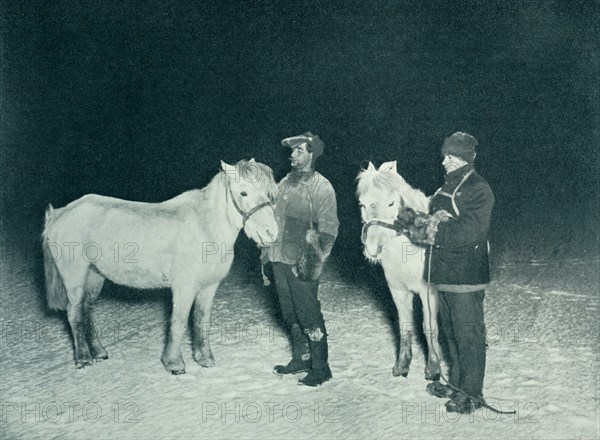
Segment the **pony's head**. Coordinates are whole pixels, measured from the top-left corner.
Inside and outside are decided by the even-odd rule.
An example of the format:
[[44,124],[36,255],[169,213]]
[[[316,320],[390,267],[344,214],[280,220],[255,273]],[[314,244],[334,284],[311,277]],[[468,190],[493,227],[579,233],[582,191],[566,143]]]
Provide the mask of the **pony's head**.
[[361,171],[358,175],[357,195],[361,211],[361,216],[363,224],[362,239],[364,246],[364,254],[371,262],[377,262],[384,247],[397,233],[393,226],[394,221],[397,217],[400,207],[406,205],[418,211],[427,212],[429,199],[421,192],[411,187],[397,172],[396,160],[384,163],[377,170],[370,161],[368,168]]
[[237,211],[237,214],[230,214],[230,218],[235,218],[236,224],[244,228],[246,235],[260,245],[266,245],[275,241],[278,233],[278,228],[274,213],[273,205],[277,195],[277,189],[271,168],[252,159],[248,161],[243,159],[233,166],[221,161],[222,174],[227,190],[227,196],[230,201],[229,213]]
[[397,215],[399,207],[402,202],[399,191],[400,184],[403,180],[396,170],[396,161],[383,163],[378,170],[369,162],[368,168],[360,172],[358,176],[357,195],[361,212],[361,217],[363,224],[362,239],[364,246],[364,254],[370,261],[377,261],[385,243],[397,234],[393,229],[376,224],[374,222],[392,225]]

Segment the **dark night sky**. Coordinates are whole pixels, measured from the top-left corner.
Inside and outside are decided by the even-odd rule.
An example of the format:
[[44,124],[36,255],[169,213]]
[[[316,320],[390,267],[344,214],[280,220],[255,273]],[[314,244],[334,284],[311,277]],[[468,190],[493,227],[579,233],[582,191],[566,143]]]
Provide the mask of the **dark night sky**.
[[500,241],[512,237],[545,237],[552,242],[568,241],[572,247],[598,249],[598,147],[600,143],[598,1],[498,1],[456,2],[384,1],[340,1],[318,2],[256,0],[251,2],[36,0],[27,2],[16,0],[2,5],[1,186],[3,225],[27,223],[40,228],[46,203],[61,206],[88,192],[144,201],[161,201],[193,187],[203,186],[217,171],[221,159],[231,162],[251,157],[271,165],[279,179],[288,170],[287,151],[278,145],[281,138],[308,130],[320,134],[328,146],[317,168],[331,180],[337,190],[344,242],[356,245],[359,221],[356,207],[354,177],[368,161],[398,160],[399,172],[412,184],[430,194],[442,183],[439,149],[443,138],[456,130],[471,132],[479,141],[477,168],[495,190],[494,234]]

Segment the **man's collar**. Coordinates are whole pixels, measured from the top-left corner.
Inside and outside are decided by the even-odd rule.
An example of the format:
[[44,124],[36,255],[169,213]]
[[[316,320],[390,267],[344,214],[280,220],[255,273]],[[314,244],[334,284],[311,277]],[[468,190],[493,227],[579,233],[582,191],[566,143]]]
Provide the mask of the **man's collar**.
[[314,169],[310,169],[307,171],[301,171],[293,169],[289,174],[289,176],[290,180],[295,181],[306,181],[308,180],[314,175],[315,171]]
[[452,182],[460,180],[470,171],[474,169],[474,165],[468,163],[460,168],[453,171],[447,174],[445,178],[447,182]]

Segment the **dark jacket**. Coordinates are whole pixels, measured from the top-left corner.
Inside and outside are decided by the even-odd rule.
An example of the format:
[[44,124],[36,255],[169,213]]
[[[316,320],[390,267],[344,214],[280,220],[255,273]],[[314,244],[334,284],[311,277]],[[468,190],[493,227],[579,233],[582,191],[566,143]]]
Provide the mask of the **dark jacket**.
[[490,282],[488,255],[488,236],[494,200],[494,195],[489,185],[475,170],[471,164],[447,174],[445,183],[433,196],[431,202],[431,214],[443,209],[449,212],[454,217],[439,224],[433,248],[433,257],[427,252],[424,278],[428,280],[428,264],[431,257],[431,282],[438,285],[440,290],[455,291],[470,291],[482,289]]

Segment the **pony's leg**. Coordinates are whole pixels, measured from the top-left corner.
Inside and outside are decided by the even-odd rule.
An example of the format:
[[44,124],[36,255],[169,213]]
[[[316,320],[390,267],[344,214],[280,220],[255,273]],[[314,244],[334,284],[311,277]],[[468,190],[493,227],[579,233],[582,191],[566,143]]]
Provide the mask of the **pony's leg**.
[[183,336],[187,327],[188,319],[191,307],[194,297],[194,288],[192,283],[173,283],[172,287],[173,299],[173,307],[168,342],[162,357],[163,364],[168,371],[175,375],[181,374],[185,374],[185,364],[181,352],[181,345]]
[[425,370],[425,379],[435,381],[439,380],[441,372],[440,367],[440,363],[441,349],[438,338],[438,328],[437,324],[438,314],[438,302],[437,289],[432,285],[428,292],[426,284],[420,292],[423,308],[423,327],[428,346],[428,358]]
[[89,345],[91,355],[94,360],[108,359],[108,355],[101,343],[98,337],[97,329],[94,323],[93,315],[93,311],[96,299],[100,293],[105,280],[105,278],[95,270],[92,267],[88,272],[85,289],[84,304],[83,308],[85,321],[86,339]]
[[82,368],[86,366],[91,365],[93,361],[86,338],[86,316],[84,308],[84,303],[86,279],[89,271],[89,264],[79,258],[76,252],[67,258],[55,260],[56,267],[62,279],[67,295],[67,316],[71,329],[74,343],[75,353],[75,362],[77,367]]
[[91,365],[93,360],[86,339],[86,327],[84,307],[84,287],[66,287],[68,300],[67,311],[68,318],[71,328],[74,341],[76,367],[81,368]]
[[400,335],[400,342],[398,358],[393,368],[393,375],[406,377],[408,374],[412,357],[413,310],[413,294],[407,290],[399,288],[390,288],[392,295],[398,311]]
[[211,367],[215,365],[215,360],[211,350],[209,341],[211,312],[214,296],[219,283],[217,283],[204,288],[196,294],[194,305],[194,322],[193,345],[193,357],[198,364],[204,367]]

